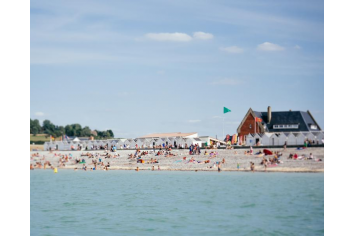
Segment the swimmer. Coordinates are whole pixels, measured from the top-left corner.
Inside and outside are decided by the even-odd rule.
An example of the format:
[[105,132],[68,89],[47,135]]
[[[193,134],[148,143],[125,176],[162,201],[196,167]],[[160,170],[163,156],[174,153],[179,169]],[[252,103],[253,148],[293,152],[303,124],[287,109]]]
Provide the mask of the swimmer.
[[138,165],[135,171],[139,171],[139,168]]

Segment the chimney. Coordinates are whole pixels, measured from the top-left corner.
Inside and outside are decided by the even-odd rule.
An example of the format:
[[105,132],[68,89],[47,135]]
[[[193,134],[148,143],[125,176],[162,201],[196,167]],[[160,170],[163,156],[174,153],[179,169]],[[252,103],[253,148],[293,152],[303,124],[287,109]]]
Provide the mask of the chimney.
[[271,121],[272,116],[271,112],[271,108],[272,107],[268,106],[267,111],[267,123],[269,124]]

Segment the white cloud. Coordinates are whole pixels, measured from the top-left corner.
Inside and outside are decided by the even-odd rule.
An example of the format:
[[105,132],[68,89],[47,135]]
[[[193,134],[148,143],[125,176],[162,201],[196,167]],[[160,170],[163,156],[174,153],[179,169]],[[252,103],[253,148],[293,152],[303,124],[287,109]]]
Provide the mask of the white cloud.
[[189,123],[196,123],[201,122],[201,120],[188,120]]
[[224,79],[223,79],[211,82],[210,84],[213,85],[234,85],[241,84],[242,82],[242,81],[234,79],[230,79],[226,78]]
[[257,49],[263,51],[280,51],[284,50],[284,47],[279,46],[279,45],[267,42],[266,42],[264,43],[263,43],[257,46]]
[[44,116],[44,113],[42,112],[35,112],[35,115],[38,116]]
[[192,37],[187,34],[183,33],[179,33],[177,32],[175,33],[149,33],[145,35],[146,38],[157,41],[170,41],[183,42],[187,42],[192,40]]
[[299,50],[300,49],[302,48],[298,45],[295,45],[294,48]]
[[193,35],[194,39],[207,40],[212,39],[214,36],[213,35],[209,33],[199,32],[195,32]]
[[230,53],[235,53],[233,54],[242,53],[244,50],[243,49],[236,46],[232,46],[230,47],[224,47],[220,48],[220,50]]

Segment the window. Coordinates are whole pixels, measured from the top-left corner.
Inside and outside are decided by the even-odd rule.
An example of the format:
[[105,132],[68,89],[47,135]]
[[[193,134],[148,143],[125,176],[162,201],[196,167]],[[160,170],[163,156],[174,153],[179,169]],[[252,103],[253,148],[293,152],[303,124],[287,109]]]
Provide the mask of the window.
[[286,125],[273,125],[273,128],[276,129],[298,129],[299,127],[299,125],[297,124],[290,124]]
[[310,128],[313,129],[317,129],[317,126],[315,125],[310,125]]

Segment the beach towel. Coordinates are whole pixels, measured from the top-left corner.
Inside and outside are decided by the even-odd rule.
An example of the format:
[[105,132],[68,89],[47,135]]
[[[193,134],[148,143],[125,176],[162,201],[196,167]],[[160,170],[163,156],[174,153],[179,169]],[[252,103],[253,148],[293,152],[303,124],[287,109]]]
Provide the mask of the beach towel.
[[265,154],[261,154],[257,155],[257,157],[263,157],[264,155]]
[[181,161],[183,160],[178,160],[173,163],[176,163],[183,162]]

